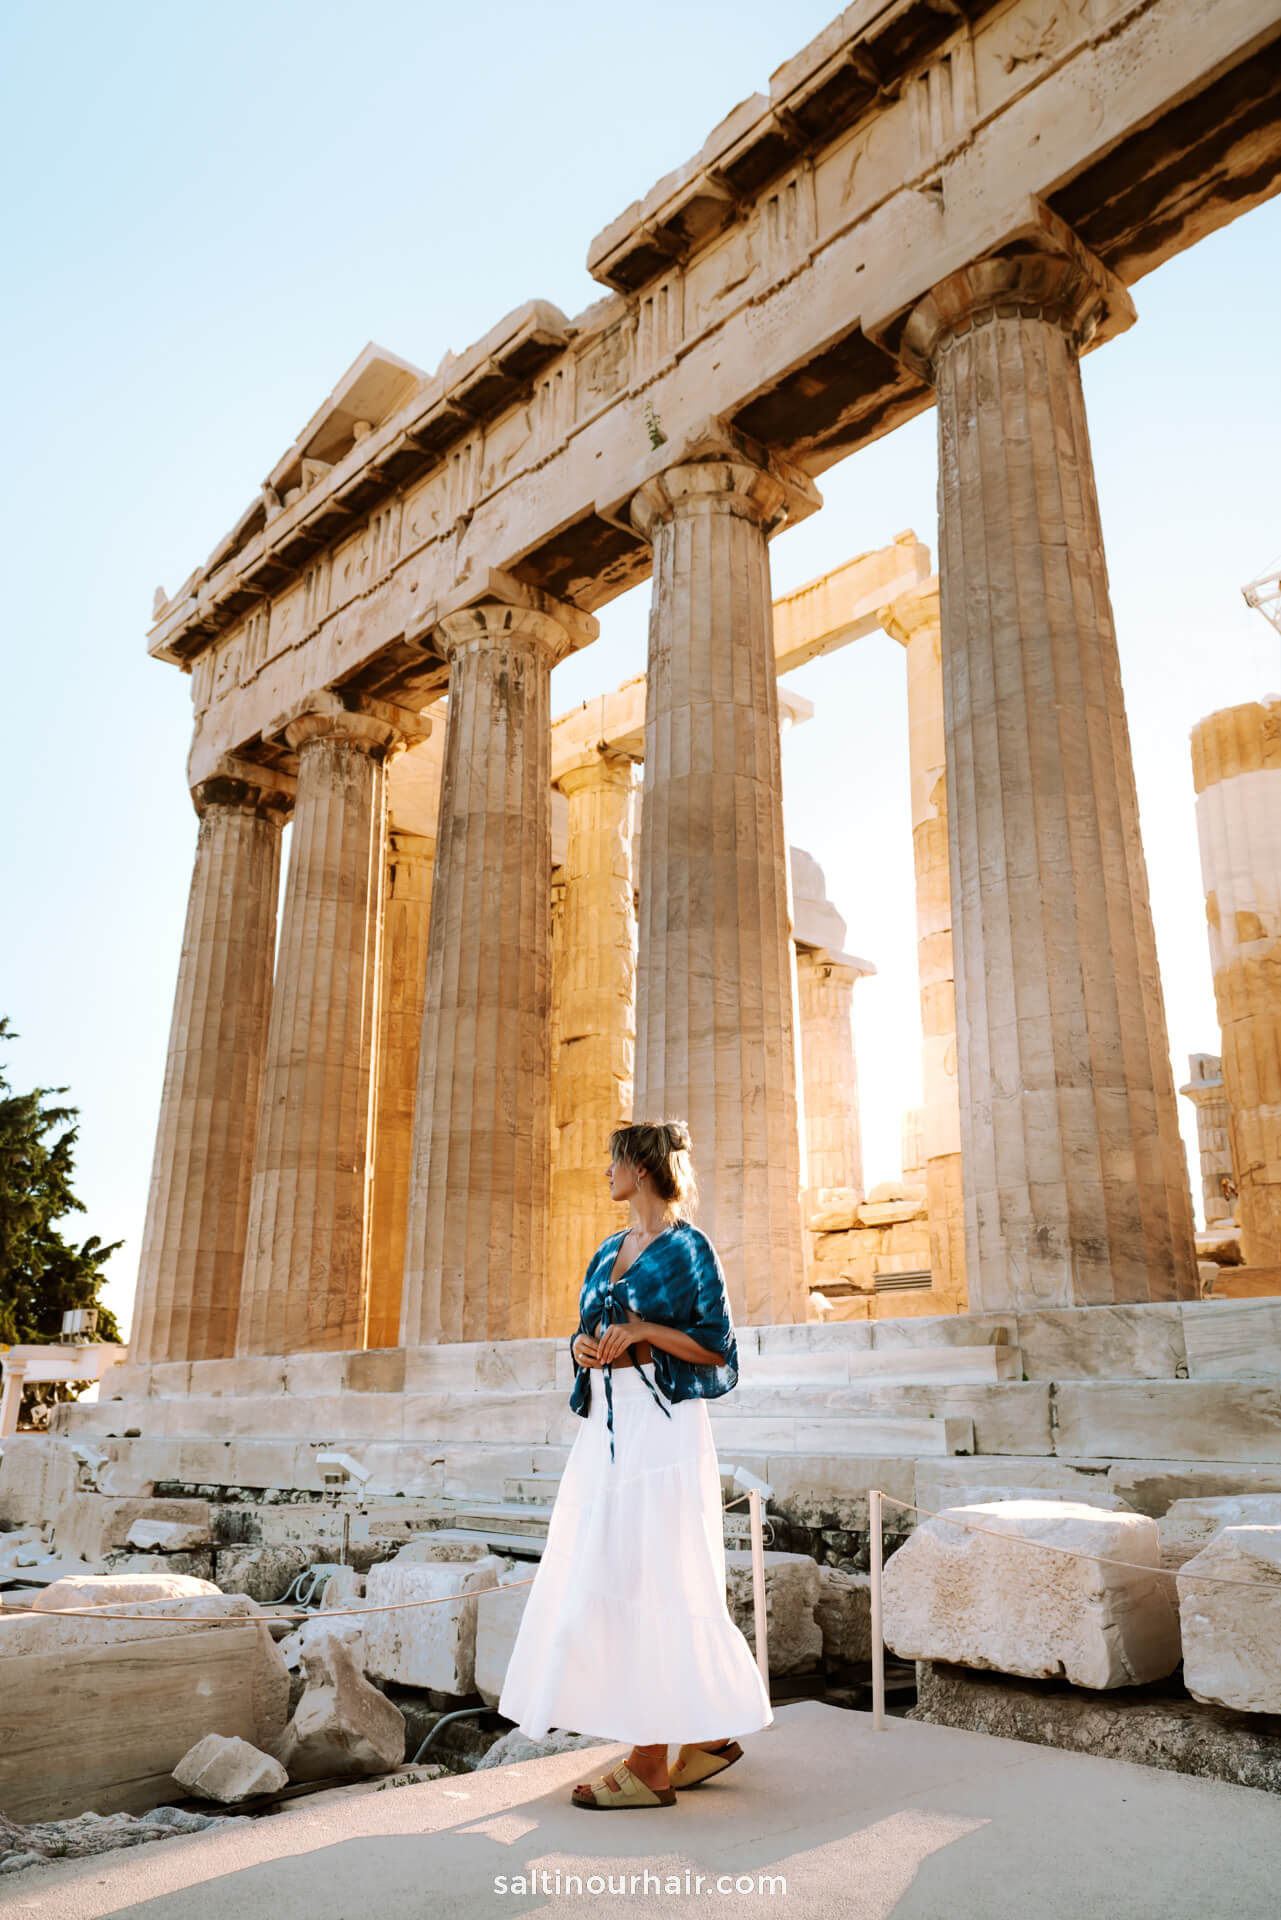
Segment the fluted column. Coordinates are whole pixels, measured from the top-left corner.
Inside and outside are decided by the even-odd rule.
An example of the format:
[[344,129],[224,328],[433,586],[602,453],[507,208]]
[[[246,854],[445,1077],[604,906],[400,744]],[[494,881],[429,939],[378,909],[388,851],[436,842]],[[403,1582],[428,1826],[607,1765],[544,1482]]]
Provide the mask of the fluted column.
[[675,466],[643,487],[632,503],[632,522],[654,545],[642,812],[635,1115],[688,1120],[700,1186],[700,1223],[718,1246],[736,1319],[746,1324],[795,1321],[803,1317],[798,1132],[786,863],[767,533],[786,515],[787,493],[777,474],[745,460],[712,459]]
[[1210,715],[1192,731],[1192,751],[1200,847],[1216,1002],[1222,1039],[1222,1076],[1230,1111],[1244,1262],[1251,1266],[1281,1266],[1281,702],[1280,698],[1250,703]]
[[851,1190],[861,1198],[864,1192],[857,1077],[852,1020],[852,991],[859,972],[854,967],[834,960],[826,950],[805,948],[796,953],[804,1083],[804,1109],[808,1157],[808,1187]]
[[560,773],[556,784],[568,799],[568,837],[565,863],[557,1058],[552,1083],[553,1138],[550,1251],[545,1335],[569,1334],[577,1324],[579,1293],[588,1261],[603,1238],[625,1223],[624,1210],[611,1200],[605,1178],[608,1134],[631,1115],[635,1037],[636,926],[631,840],[632,798],[637,775],[630,759],[594,751]]
[[331,692],[317,696],[278,729],[298,760],[298,783],[254,1171],[237,1351],[244,1355],[352,1349],[365,1344],[368,1303],[368,1230],[384,863],[386,761],[406,740],[393,709],[369,700],[352,712]]
[[370,1347],[394,1347],[399,1339],[413,1129],[426,975],[426,959],[435,840],[393,827],[388,833],[383,922],[378,1065],[370,1235],[368,1330],[366,1344]]
[[596,624],[531,591],[528,605],[489,600],[444,617],[436,633],[450,661],[449,702],[415,1126],[401,1336],[406,1346],[445,1340],[498,1340],[538,1335],[545,1302],[550,1172],[550,669],[571,642],[570,622]]
[[894,601],[880,616],[884,629],[904,646],[906,657],[910,779],[918,942],[917,949],[923,1041],[922,1149],[927,1195],[932,1289],[965,1304],[965,1214],[963,1197],[948,826],[941,617],[937,581],[932,581]]
[[1196,1297],[1197,1285],[1187,1173],[1179,1134],[1121,683],[1077,354],[1117,287],[1079,247],[1073,256],[1035,253],[981,262],[942,281],[910,316],[901,347],[910,364],[933,380],[937,395],[944,700],[968,1285],[973,1308],[1046,1307]]
[[1205,1223],[1210,1228],[1230,1223],[1234,1216],[1233,1204],[1237,1191],[1231,1140],[1231,1113],[1223,1082],[1220,1057],[1201,1054],[1189,1056],[1190,1081],[1179,1090],[1193,1105],[1196,1111],[1199,1165]]
[[255,1144],[272,987],[282,824],[291,803],[288,781],[247,767],[245,777],[212,778],[193,789],[199,828],[173,1012],[130,1339],[131,1358],[144,1363],[226,1357],[234,1353]]

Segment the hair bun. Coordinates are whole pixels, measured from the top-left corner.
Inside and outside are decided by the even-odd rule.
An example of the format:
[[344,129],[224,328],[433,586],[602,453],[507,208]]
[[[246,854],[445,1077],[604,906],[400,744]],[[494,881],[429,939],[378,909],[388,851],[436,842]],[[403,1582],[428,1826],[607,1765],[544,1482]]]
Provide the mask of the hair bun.
[[685,1122],[679,1120],[666,1122],[666,1131],[669,1143],[669,1150],[673,1152],[688,1152],[692,1150],[692,1142],[688,1127]]

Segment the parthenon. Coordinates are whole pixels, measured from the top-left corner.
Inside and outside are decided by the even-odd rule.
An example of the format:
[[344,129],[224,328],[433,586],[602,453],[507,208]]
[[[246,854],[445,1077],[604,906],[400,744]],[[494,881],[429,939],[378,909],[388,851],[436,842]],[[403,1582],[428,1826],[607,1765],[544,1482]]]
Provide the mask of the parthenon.
[[[831,462],[937,399],[941,450],[941,663],[946,803],[917,822],[919,867],[950,846],[960,1132],[934,1142],[939,1216],[962,1208],[970,1300],[978,1308],[1191,1298],[1195,1256],[1076,356],[1134,322],[1127,282],[1273,186],[1270,157],[1235,138],[1231,73],[1269,36],[1252,8],[1217,7],[1210,39],[1172,5],[976,9],[964,22],[928,7],[853,10],[717,128],[700,153],[592,242],[588,265],[612,295],[575,322],[534,301],[429,376],[379,348],[364,351],[203,567],[157,608],[152,653],[191,670],[196,719],[189,773],[202,825],[140,1283],[136,1359],[266,1352],[352,1349],[397,1324],[395,1274],[373,1270],[378,1114],[385,1181],[405,1188],[402,1343],[563,1332],[567,1284],[549,1281],[551,1005],[550,666],[596,636],[595,609],[653,569],[639,852],[634,1105],[687,1113],[705,1165],[705,1218],[723,1251],[737,1312],[750,1324],[796,1319],[802,1290],[799,1136],[768,540],[821,505],[816,479]],[[426,943],[416,1096],[406,1086],[414,1018],[390,1012],[408,964],[385,930],[389,863],[397,923],[418,862],[386,795],[449,691]],[[603,818],[627,803],[628,774],[602,763],[557,775]],[[268,981],[280,823],[294,820],[275,990]],[[930,1072],[949,1046],[945,1009]]]

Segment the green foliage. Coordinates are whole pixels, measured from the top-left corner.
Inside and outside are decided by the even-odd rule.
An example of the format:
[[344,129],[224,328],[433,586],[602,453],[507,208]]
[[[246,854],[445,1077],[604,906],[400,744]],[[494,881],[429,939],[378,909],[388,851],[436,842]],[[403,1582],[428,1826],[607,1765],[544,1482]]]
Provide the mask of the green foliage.
[[[113,1313],[99,1303],[106,1261],[124,1242],[105,1245],[94,1235],[78,1245],[65,1239],[54,1224],[69,1213],[86,1211],[72,1189],[73,1153],[78,1133],[76,1107],[46,1104],[50,1097],[67,1092],[66,1088],[38,1088],[26,1094],[16,1094],[0,1071],[0,1344],[40,1344],[57,1339],[64,1311],[98,1306],[98,1340],[118,1343],[121,1334]],[[36,1419],[52,1400],[73,1398],[83,1387],[73,1383],[29,1387],[23,1408]],[[6,1018],[0,1017],[0,1040],[16,1038]]]

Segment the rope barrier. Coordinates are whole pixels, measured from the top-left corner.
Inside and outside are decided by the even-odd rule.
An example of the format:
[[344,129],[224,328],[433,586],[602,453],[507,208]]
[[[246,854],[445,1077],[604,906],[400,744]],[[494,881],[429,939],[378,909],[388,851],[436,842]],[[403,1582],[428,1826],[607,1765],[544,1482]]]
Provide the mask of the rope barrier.
[[[490,1593],[511,1591],[533,1584],[534,1575],[527,1581],[505,1583],[486,1589],[350,1609],[286,1609],[267,1602],[262,1613],[237,1615],[191,1615],[171,1616],[147,1612],[116,1612],[104,1607],[89,1606],[77,1608],[4,1607],[0,1615],[31,1616],[38,1618],[67,1617],[132,1621],[140,1620],[189,1625],[194,1624],[216,1626],[226,1625],[265,1624],[273,1620],[295,1619],[302,1621],[361,1617],[472,1598],[487,1597]],[[137,1606],[149,1606],[149,1602],[137,1602]],[[192,1595],[192,1599],[211,1597]]]
[[881,1500],[906,1511],[911,1511],[923,1517],[937,1519],[967,1531],[1076,1558],[1174,1579],[1187,1579],[1214,1585],[1252,1588],[1281,1595],[1281,1581],[1237,1580],[1227,1576],[1187,1573],[1181,1568],[1172,1569],[1091,1554],[1045,1541],[1040,1541],[955,1519],[950,1513],[928,1510],[881,1492]]

